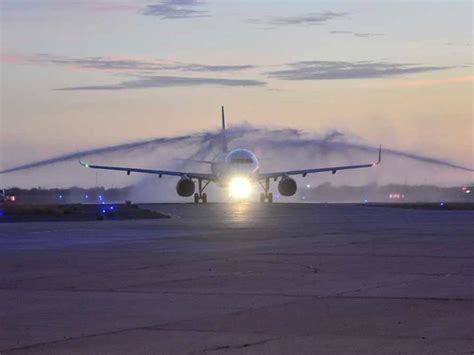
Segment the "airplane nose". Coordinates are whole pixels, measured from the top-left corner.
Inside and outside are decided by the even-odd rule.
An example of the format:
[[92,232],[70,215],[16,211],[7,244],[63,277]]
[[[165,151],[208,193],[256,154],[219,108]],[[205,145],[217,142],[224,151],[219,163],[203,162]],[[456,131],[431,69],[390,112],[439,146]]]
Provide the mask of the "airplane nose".
[[237,165],[233,166],[232,172],[237,175],[245,175],[250,173],[250,171],[249,167],[244,166],[240,165]]

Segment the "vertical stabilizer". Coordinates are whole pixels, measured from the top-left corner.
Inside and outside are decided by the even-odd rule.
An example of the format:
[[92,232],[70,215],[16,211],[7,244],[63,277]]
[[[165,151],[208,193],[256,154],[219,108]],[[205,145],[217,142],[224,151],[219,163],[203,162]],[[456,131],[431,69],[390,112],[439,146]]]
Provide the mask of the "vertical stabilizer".
[[222,130],[225,130],[225,119],[224,106],[221,106],[221,110],[222,122]]
[[227,146],[227,142],[225,128],[226,130],[225,123],[225,119],[224,106],[221,106],[222,127],[221,134],[222,145],[222,149],[224,153],[227,153],[228,149]]

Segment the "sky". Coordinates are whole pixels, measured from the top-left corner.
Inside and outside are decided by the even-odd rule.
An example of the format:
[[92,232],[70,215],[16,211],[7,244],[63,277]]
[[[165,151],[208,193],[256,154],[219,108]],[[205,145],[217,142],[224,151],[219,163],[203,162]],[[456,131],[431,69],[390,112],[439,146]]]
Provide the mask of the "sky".
[[[260,127],[290,127],[312,132],[343,131],[368,143],[445,159],[467,167],[474,166],[473,137],[472,2],[438,1],[241,1],[173,0],[151,1],[0,0],[1,20],[1,63],[0,170],[65,153],[157,137],[168,137],[219,128],[220,105],[225,105],[228,125],[247,123]],[[15,184],[11,177],[1,176],[6,184]],[[31,177],[23,184],[36,186]]]

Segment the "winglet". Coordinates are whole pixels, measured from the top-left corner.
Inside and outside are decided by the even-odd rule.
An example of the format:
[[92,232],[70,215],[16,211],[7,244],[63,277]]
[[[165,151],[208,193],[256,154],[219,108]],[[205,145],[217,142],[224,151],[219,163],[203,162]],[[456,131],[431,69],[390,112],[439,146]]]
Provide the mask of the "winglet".
[[221,134],[222,152],[226,154],[228,150],[228,148],[226,136],[225,113],[224,115],[224,106],[221,106],[221,110],[222,126]]
[[79,164],[84,167],[89,168],[89,164],[84,163],[80,160],[79,159]]
[[378,158],[378,159],[374,164],[373,162],[373,166],[379,165],[381,163],[382,159],[381,160],[382,156],[382,149],[381,145],[379,145]]

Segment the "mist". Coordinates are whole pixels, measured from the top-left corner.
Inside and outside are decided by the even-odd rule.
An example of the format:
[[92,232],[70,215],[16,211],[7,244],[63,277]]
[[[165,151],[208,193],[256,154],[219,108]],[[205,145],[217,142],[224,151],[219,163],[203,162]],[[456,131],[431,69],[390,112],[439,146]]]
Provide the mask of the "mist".
[[[142,201],[182,201],[175,193],[176,178],[163,176],[160,180],[156,175],[133,174],[129,176],[123,173],[82,168],[78,163],[79,159],[89,163],[145,168],[158,168],[170,170],[201,172],[209,172],[209,165],[187,162],[179,159],[191,159],[212,160],[220,156],[221,138],[219,130],[203,131],[175,137],[160,137],[139,141],[82,150],[6,168],[0,172],[3,187],[68,187],[72,186],[89,187],[95,186],[116,187],[134,185],[131,198]],[[244,124],[229,128],[226,132],[229,149],[244,148],[252,150],[259,157],[262,172],[266,172],[340,165],[345,164],[370,163],[376,160],[379,142],[367,142],[363,139],[335,129],[322,133],[282,128],[265,128]],[[399,183],[410,184],[432,184],[442,186],[458,185],[470,182],[473,170],[448,159],[440,158],[383,146],[382,164],[376,168],[339,172],[335,175],[328,173],[309,175],[305,178],[297,177],[298,184],[319,184],[325,182],[330,182],[335,185],[345,185],[354,186],[372,183],[381,184]],[[222,192],[212,185],[208,193],[214,201],[223,198]]]

